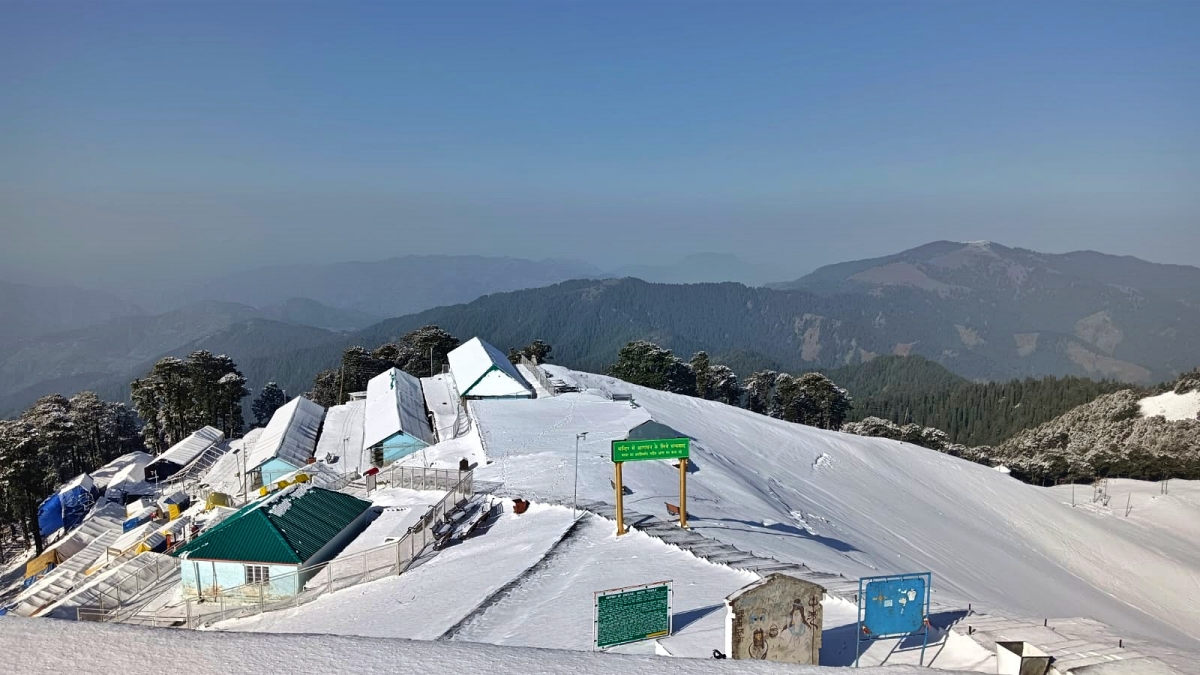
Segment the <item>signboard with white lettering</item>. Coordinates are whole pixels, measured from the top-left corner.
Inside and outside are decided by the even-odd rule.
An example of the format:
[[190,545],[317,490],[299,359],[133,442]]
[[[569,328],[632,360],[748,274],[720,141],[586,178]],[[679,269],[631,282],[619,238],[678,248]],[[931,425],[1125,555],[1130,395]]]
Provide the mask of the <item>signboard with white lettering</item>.
[[596,592],[594,598],[594,641],[596,649],[601,649],[627,643],[667,636],[671,634],[671,581],[664,581],[655,583]]

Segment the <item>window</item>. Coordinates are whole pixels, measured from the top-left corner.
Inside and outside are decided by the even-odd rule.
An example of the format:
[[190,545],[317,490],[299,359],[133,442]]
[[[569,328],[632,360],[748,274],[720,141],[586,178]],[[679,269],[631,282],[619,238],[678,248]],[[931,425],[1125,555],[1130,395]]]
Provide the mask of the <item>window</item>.
[[270,582],[269,567],[256,565],[244,565],[246,584],[266,584]]

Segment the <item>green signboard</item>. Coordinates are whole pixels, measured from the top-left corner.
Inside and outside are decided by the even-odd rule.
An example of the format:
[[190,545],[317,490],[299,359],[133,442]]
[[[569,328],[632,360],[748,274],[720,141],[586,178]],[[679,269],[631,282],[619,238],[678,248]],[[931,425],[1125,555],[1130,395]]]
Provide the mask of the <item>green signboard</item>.
[[686,438],[676,438],[672,439],[638,440],[612,441],[612,462],[619,462],[645,460],[680,459],[689,457],[690,439]]
[[595,596],[595,647],[600,649],[642,640],[668,636],[671,632],[671,593],[670,580],[651,584],[597,592]]

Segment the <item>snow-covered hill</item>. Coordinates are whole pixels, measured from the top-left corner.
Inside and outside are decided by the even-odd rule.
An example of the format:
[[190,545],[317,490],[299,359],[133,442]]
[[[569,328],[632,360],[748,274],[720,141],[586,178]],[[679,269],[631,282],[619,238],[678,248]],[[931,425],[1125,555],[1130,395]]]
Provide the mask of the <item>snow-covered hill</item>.
[[[1200,531],[1180,530],[1170,546],[1163,546],[1164,529],[1088,508],[1073,508],[1063,493],[1026,485],[996,471],[923,448],[884,439],[863,438],[791,424],[716,403],[632,386],[611,378],[549,367],[554,376],[578,383],[584,392],[528,401],[480,401],[471,403],[490,465],[477,471],[478,479],[502,481],[508,491],[544,498],[571,499],[574,488],[574,450],[577,433],[589,432],[581,444],[579,498],[613,501],[608,443],[643,421],[654,419],[693,438],[694,472],[689,475],[689,522],[697,531],[745,549],[849,576],[927,570],[934,572],[935,598],[1049,617],[1074,615],[1094,617],[1124,631],[1195,651],[1200,645]],[[628,507],[665,516],[663,501],[677,502],[678,473],[665,461],[627,465]],[[1183,520],[1200,516],[1200,485],[1176,481],[1168,496],[1140,495],[1134,504]],[[608,400],[605,391],[633,391],[637,406]]]

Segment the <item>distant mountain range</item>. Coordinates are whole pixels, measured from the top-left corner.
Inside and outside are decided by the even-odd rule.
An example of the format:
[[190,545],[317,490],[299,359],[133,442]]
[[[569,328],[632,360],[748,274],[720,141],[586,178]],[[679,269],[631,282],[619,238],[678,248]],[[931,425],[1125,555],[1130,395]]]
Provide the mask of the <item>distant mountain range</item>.
[[[936,242],[891,256],[826,266],[793,282],[754,288],[735,283],[666,284],[612,277],[584,263],[470,257],[415,256],[379,262],[262,270],[226,277],[194,292],[204,301],[155,316],[120,316],[132,309],[114,298],[95,302],[96,316],[117,313],[96,325],[0,342],[0,414],[12,414],[43,393],[93,388],[116,392],[160,356],[200,348],[231,354],[256,387],[275,379],[290,391],[305,391],[315,373],[336,363],[341,350],[352,343],[372,347],[433,322],[464,338],[478,334],[505,350],[539,337],[554,344],[556,361],[576,368],[599,371],[609,366],[625,341],[651,339],[685,356],[702,348],[743,375],[764,367],[798,372],[859,364],[885,354],[923,356],[966,378],[989,381],[1044,375],[1080,375],[1145,384],[1172,378],[1200,362],[1200,269],[1088,252],[1052,255],[986,243]],[[700,257],[681,267],[727,264],[729,259]],[[401,317],[370,323],[389,314]],[[69,316],[55,309],[48,316]]]
[[[1139,259],[1085,251],[1062,254],[1047,254],[985,242],[963,243],[939,241],[886,257],[831,265],[776,288],[808,291],[826,297],[872,297],[891,310],[880,315],[878,334],[895,336],[894,345],[880,344],[871,351],[923,354],[966,376],[992,378],[1038,373],[1087,375],[1144,384],[1168,378],[1195,366],[1199,357],[1194,338],[1200,328],[1200,268],[1150,263]],[[885,322],[900,313],[909,313],[929,323],[930,331],[888,330]]]
[[0,345],[12,340],[79,328],[138,313],[137,309],[127,302],[112,294],[71,287],[43,287],[0,281]]

